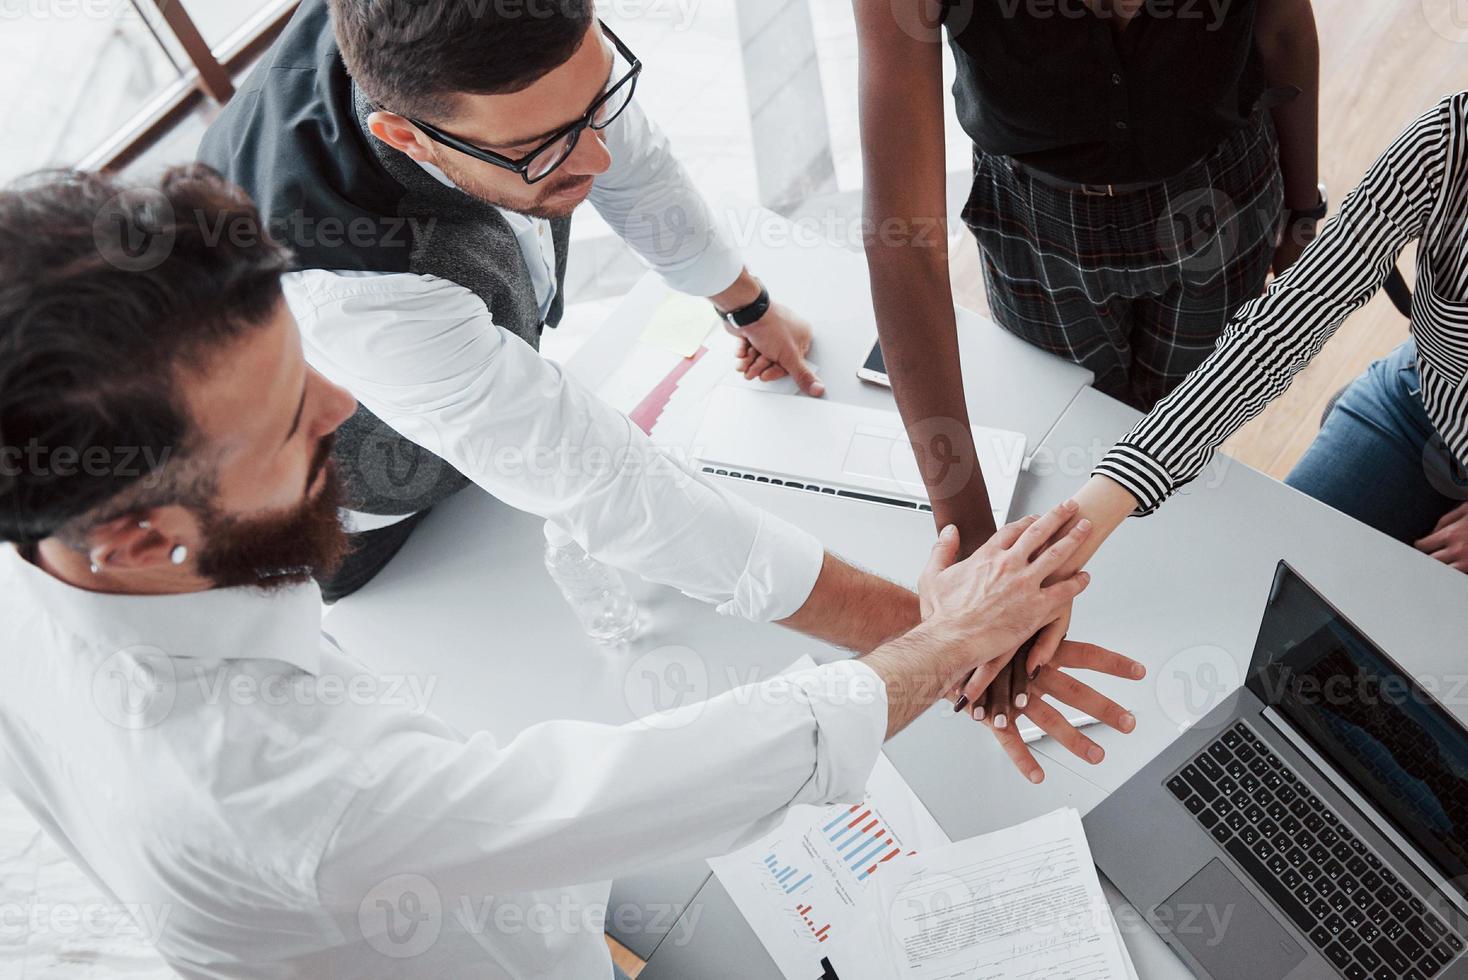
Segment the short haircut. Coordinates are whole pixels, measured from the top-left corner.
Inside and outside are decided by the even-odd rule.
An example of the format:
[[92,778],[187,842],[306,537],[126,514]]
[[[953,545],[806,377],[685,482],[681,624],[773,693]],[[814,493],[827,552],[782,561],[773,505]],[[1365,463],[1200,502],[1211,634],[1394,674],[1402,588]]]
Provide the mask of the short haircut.
[[337,40],[349,73],[370,100],[385,110],[431,122],[440,121],[452,113],[457,94],[498,94],[520,91],[572,58],[596,16],[592,0],[329,0]]
[[0,191],[0,540],[30,544],[56,534],[69,538],[135,508],[202,501],[179,499],[187,493],[194,431],[178,382],[179,371],[208,368],[213,355],[274,315],[283,299],[279,276],[289,268],[290,253],[265,235],[258,212],[245,195],[207,168],[196,165],[171,170],[152,183],[126,183],[112,176],[69,172],[38,174]]

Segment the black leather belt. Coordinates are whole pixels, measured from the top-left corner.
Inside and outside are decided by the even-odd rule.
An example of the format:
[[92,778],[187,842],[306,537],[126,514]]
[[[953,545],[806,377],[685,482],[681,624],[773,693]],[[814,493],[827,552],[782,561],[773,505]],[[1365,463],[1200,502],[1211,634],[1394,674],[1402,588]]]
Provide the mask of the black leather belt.
[[1007,158],[1011,169],[1056,189],[1067,192],[1097,197],[1116,197],[1140,192],[1161,186],[1165,181],[1157,181],[1117,184],[1089,184],[1070,181],[1029,166],[1012,158]]

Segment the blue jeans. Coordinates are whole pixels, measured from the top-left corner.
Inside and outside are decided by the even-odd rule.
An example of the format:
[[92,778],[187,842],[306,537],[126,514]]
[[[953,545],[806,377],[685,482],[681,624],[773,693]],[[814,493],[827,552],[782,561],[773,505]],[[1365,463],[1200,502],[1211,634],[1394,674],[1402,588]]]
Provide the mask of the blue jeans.
[[1315,440],[1286,480],[1289,485],[1409,545],[1430,532],[1442,516],[1468,498],[1468,476],[1437,433],[1422,403],[1415,342],[1409,341],[1375,363],[1342,394]]

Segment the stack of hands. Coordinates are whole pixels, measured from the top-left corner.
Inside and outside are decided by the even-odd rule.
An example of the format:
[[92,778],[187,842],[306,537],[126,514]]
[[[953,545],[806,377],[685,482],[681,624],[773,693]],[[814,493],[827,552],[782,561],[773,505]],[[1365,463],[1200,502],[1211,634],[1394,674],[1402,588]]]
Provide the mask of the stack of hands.
[[[1137,681],[1146,676],[1144,665],[1100,646],[1067,640],[1072,602],[1091,580],[1087,573],[1066,568],[1093,529],[1084,519],[1066,532],[1079,510],[1075,501],[1067,501],[1043,517],[1031,516],[1005,526],[969,558],[961,561],[958,529],[949,525],[940,535],[918,586],[924,628],[948,630],[967,653],[945,694],[956,708],[989,727],[1017,768],[1032,782],[1041,782],[1045,775],[1018,732],[1017,720],[1022,715],[1078,757],[1094,765],[1104,761],[1104,750],[1069,722],[1051,701],[1076,709],[1125,734],[1135,730],[1136,720],[1130,712],[1068,672],[1083,669]],[[741,339],[734,369],[746,378],[772,381],[791,375],[805,394],[823,396],[824,386],[806,360],[812,341],[811,326],[787,308],[775,303],[764,318],[748,327],[729,331]]]
[[950,668],[959,671],[946,691],[958,711],[966,708],[973,719],[989,726],[1017,768],[1034,783],[1045,776],[1016,729],[1017,717],[1024,716],[1078,757],[1096,765],[1104,759],[1104,750],[1072,725],[1048,699],[1080,710],[1123,734],[1135,729],[1136,718],[1119,704],[1072,676],[1069,671],[1088,670],[1137,681],[1147,674],[1143,664],[1095,645],[1066,639],[1072,602],[1091,581],[1086,571],[1066,572],[1066,566],[1093,530],[1089,521],[1080,521],[1067,533],[1062,533],[1075,517],[1078,504],[1069,500],[1042,517],[1031,516],[1005,526],[969,558],[958,562],[959,536],[954,526],[943,529],[918,584],[924,631],[945,634],[961,649]]

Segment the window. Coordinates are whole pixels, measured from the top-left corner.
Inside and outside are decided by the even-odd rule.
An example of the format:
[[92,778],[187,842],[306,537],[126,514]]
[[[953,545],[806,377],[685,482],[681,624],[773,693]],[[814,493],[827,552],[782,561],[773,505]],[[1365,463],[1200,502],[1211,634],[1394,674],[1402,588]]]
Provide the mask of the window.
[[183,79],[188,62],[181,48],[157,21],[157,12],[127,0],[0,0],[0,89],[13,94],[0,109],[0,123],[9,137],[0,143],[0,182],[37,169],[73,165]]
[[0,145],[0,185],[30,171],[55,167],[116,165],[132,159],[172,131],[188,111],[207,99],[224,102],[233,94],[232,77],[270,42],[297,6],[297,0],[0,0],[0,85],[15,96],[0,109],[0,123],[10,138]]

